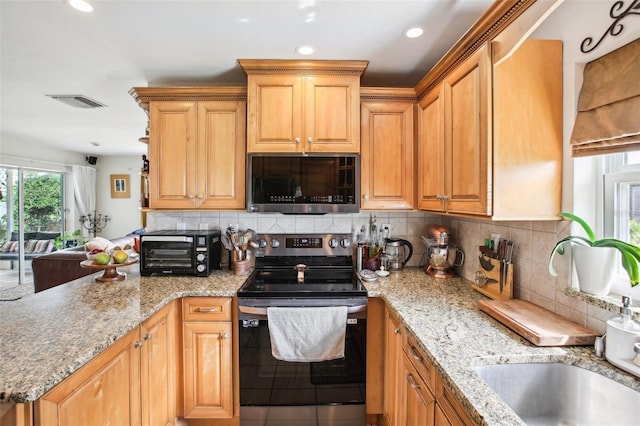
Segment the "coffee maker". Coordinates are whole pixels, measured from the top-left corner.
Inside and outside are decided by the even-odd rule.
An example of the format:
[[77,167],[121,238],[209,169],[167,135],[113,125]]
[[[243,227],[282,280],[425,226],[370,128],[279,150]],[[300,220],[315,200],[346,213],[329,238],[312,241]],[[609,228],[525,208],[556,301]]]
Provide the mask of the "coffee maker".
[[426,274],[436,278],[449,278],[455,276],[452,268],[463,264],[464,260],[464,253],[459,249],[450,241],[448,229],[440,225],[429,225],[427,228],[427,237],[422,237],[427,245],[427,263]]

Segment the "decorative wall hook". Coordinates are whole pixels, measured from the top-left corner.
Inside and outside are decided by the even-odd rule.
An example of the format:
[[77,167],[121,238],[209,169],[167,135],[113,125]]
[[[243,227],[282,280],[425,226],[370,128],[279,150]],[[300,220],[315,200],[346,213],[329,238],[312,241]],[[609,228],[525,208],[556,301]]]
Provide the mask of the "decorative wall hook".
[[580,47],[583,53],[588,53],[597,48],[606,37],[607,35],[618,36],[623,31],[624,27],[620,21],[630,15],[640,15],[640,0],[632,0],[629,6],[625,8],[625,0],[619,0],[614,3],[611,8],[609,14],[614,21],[596,43],[594,45],[594,40],[592,37],[588,37],[583,40]]

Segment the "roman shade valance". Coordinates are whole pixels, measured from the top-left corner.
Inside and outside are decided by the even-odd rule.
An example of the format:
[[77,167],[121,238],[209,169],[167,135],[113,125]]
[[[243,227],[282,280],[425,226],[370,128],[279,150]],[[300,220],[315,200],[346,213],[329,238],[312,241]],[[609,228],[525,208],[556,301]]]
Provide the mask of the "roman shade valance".
[[587,64],[584,71],[583,85],[580,94],[577,114],[571,138],[572,156],[574,157],[640,150],[640,38],[602,57]]

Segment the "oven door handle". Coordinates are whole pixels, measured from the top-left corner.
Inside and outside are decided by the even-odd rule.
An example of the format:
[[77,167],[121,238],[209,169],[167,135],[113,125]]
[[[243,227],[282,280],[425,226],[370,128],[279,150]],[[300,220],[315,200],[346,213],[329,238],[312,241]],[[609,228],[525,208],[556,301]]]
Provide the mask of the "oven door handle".
[[[257,307],[243,306],[239,306],[239,310],[241,313],[253,315],[260,315],[267,316],[267,307]],[[352,314],[361,312],[366,311],[368,305],[364,305],[348,306],[347,313]]]

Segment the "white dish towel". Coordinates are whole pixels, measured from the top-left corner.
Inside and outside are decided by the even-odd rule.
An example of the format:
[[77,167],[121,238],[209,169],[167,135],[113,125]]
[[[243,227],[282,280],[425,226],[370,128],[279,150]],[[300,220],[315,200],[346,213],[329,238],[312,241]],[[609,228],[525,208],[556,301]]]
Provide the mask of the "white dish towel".
[[293,362],[316,362],[334,359],[343,358],[344,354],[347,316],[347,306],[337,306],[335,307],[271,307],[267,308],[268,325],[271,341],[272,354],[276,359]]

